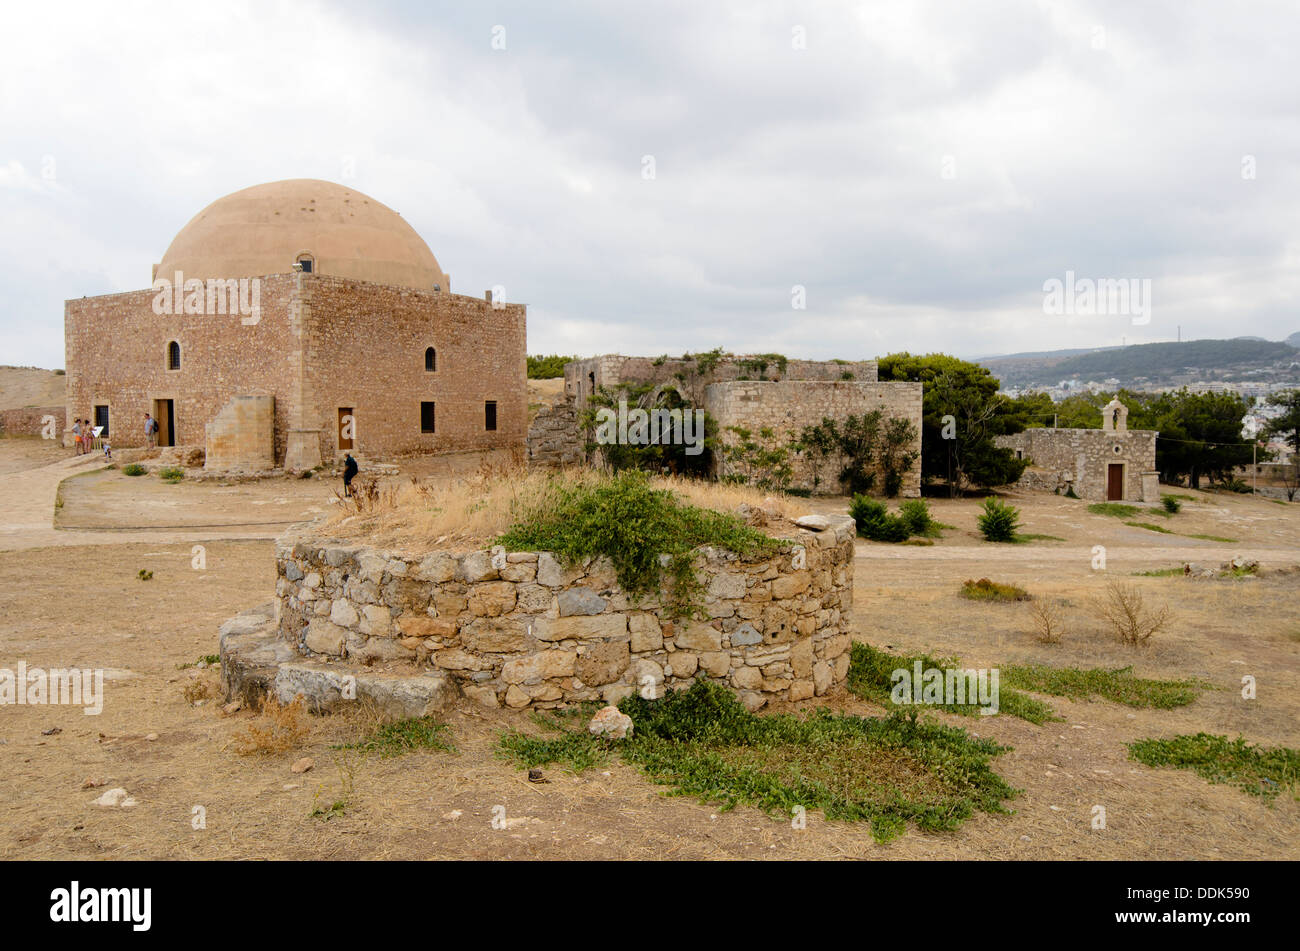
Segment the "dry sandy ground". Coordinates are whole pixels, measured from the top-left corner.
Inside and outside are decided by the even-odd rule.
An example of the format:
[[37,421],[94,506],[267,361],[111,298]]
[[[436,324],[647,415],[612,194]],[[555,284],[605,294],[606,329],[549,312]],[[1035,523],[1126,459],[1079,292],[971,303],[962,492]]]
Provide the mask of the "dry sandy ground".
[[[548,768],[546,784],[530,784],[518,768],[494,755],[495,741],[506,726],[530,727],[526,715],[464,706],[447,717],[458,752],[366,759],[330,747],[357,736],[365,724],[341,717],[314,719],[303,746],[281,754],[239,756],[228,745],[252,715],[223,716],[213,699],[193,707],[182,694],[192,678],[217,687],[217,672],[177,669],[216,649],[216,628],[227,616],[270,598],[273,588],[272,541],[279,525],[251,526],[250,520],[298,518],[326,504],[334,485],[315,480],[173,486],[111,472],[76,477],[64,486],[61,520],[84,525],[108,513],[135,531],[48,528],[58,481],[77,472],[76,462],[36,468],[48,457],[16,440],[0,440],[0,466],[34,512],[8,501],[0,512],[0,665],[103,667],[111,671],[102,716],[60,706],[0,708],[0,858],[241,857],[342,858],[1300,858],[1300,807],[1283,796],[1272,804],[1181,770],[1154,770],[1126,760],[1125,741],[1206,730],[1269,744],[1300,745],[1300,614],[1293,575],[1235,582],[1133,577],[1135,571],[1246,554],[1274,569],[1300,564],[1300,506],[1202,494],[1171,520],[1147,517],[1183,535],[1159,535],[1085,512],[1084,504],[1050,497],[1021,498],[1027,530],[1067,539],[1006,546],[985,545],[973,535],[977,501],[934,501],[935,516],[956,528],[932,548],[861,543],[856,564],[856,637],[877,645],[958,655],[970,667],[1029,661],[1088,666],[1133,664],[1142,676],[1203,677],[1219,687],[1177,711],[1135,710],[1109,702],[1076,703],[1045,697],[1066,719],[1037,726],[1007,716],[978,720],[936,715],[1015,747],[993,763],[1021,792],[1010,816],[978,815],[950,835],[909,833],[887,845],[876,845],[865,828],[809,816],[806,830],[744,806],[726,814],[710,805],[673,797],[619,763],[577,777]],[[1153,648],[1134,652],[1104,639],[1087,608],[1087,598],[1119,574],[1177,610],[1177,621]],[[985,575],[1073,603],[1065,643],[1041,647],[1029,635],[1027,605],[974,605],[955,596],[961,580]],[[138,803],[130,809],[91,805],[104,788],[123,786]],[[348,795],[349,808],[331,821],[309,818],[312,808]],[[871,715],[880,710],[841,694],[816,702]],[[1241,700],[1239,683],[1245,673],[1259,678],[1259,699]],[[1107,571],[1090,567],[1095,544],[1107,547]],[[305,754],[316,761],[310,773],[293,774],[289,766]],[[1232,545],[1185,538],[1198,532],[1236,538]],[[1106,808],[1107,829],[1091,829],[1092,809]],[[206,568],[192,568],[193,545],[205,545]],[[509,828],[492,829],[496,806],[504,807]],[[472,464],[464,459],[420,463],[445,469]],[[194,829],[194,807],[203,807],[207,828]],[[841,501],[815,501],[810,508],[837,511]],[[108,785],[83,790],[86,778]]]
[[0,366],[0,409],[19,408],[33,406],[41,407],[63,405],[66,398],[66,375],[56,374],[53,370],[29,367]]

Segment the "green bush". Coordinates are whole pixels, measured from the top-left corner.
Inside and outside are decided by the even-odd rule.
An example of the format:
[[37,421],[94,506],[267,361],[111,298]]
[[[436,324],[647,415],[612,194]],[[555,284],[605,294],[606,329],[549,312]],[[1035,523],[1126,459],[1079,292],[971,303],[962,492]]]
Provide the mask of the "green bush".
[[576,357],[558,355],[536,356],[528,355],[527,360],[527,378],[532,379],[547,379],[563,377],[565,364],[577,359]]
[[682,504],[671,490],[653,489],[646,473],[630,470],[594,484],[571,484],[556,478],[538,503],[515,513],[516,521],[497,541],[508,549],[552,551],[568,564],[603,555],[612,560],[619,583],[630,595],[647,594],[660,588],[664,569],[659,556],[668,555],[667,569],[672,579],[666,606],[677,616],[693,613],[700,586],[692,565],[694,549],[707,544],[744,556],[772,553],[779,543],[741,522],[736,516]]
[[1017,509],[990,496],[984,503],[983,512],[978,518],[979,528],[986,541],[1001,542],[1009,542],[1014,540],[1019,526],[1019,513]]
[[870,540],[895,543],[906,541],[912,533],[907,522],[900,516],[888,512],[884,504],[878,500],[860,494],[853,496],[850,506],[850,515],[854,518],[858,534]]
[[901,504],[899,514],[913,535],[928,536],[935,530],[935,525],[927,504],[923,499],[910,499]]
[[132,463],[123,467],[122,472],[128,476],[140,476],[147,473],[147,468],[139,463]]
[[1162,505],[1165,511],[1171,514],[1175,514],[1179,512],[1181,508],[1181,504],[1178,499],[1171,495],[1162,495],[1161,498]]
[[170,483],[175,483],[181,481],[185,476],[184,470],[178,467],[165,467],[159,470],[159,476],[162,481]]

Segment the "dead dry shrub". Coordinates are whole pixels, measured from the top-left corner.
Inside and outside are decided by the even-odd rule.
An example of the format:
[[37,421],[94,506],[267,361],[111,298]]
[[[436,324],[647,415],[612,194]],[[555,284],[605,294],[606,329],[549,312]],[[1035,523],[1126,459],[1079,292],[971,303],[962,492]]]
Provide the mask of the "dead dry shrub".
[[196,675],[187,681],[183,689],[184,699],[192,705],[209,698],[214,695],[212,684],[207,680]]
[[256,753],[281,753],[301,745],[309,732],[304,698],[300,693],[290,704],[282,704],[275,695],[267,693],[260,702],[257,715],[232,737],[230,744],[239,755],[250,755]]
[[1110,580],[1103,595],[1093,600],[1093,606],[1099,616],[1118,639],[1129,646],[1144,646],[1152,636],[1166,627],[1173,618],[1173,613],[1168,604],[1158,606],[1148,606],[1140,590],[1134,585]]
[[1030,603],[1030,614],[1033,624],[1033,633],[1037,641],[1044,644],[1060,644],[1065,630],[1065,601],[1058,599],[1041,598]]

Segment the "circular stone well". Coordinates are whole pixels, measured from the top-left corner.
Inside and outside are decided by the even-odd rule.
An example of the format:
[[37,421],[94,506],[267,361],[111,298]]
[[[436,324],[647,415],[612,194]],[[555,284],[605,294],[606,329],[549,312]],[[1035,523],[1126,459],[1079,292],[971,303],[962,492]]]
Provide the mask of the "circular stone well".
[[806,519],[820,530],[797,528],[783,535],[776,555],[751,559],[708,546],[697,551],[695,565],[703,589],[697,618],[673,618],[657,597],[631,597],[618,586],[612,565],[604,558],[568,568],[550,553],[495,549],[410,555],[315,536],[313,524],[296,528],[277,541],[276,603],[229,621],[222,629],[223,670],[228,696],[273,690],[285,701],[302,692],[318,710],[363,695],[408,715],[434,711],[461,694],[487,705],[521,708],[599,699],[612,704],[636,690],[649,697],[704,676],[735,689],[751,710],[772,699],[799,700],[822,694],[846,678],[849,664],[855,525],[847,515]]

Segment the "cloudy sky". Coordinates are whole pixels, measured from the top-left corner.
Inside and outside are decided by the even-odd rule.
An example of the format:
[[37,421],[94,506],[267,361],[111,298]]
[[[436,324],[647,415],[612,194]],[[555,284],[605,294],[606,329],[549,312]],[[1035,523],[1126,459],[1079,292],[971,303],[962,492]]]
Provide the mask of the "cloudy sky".
[[[973,355],[1175,339],[1248,335],[1279,339],[1300,328],[1300,10],[1294,2],[1159,2],[713,2],[295,3],[9,4],[0,45],[0,363],[63,366],[63,299],[144,287],[172,237],[205,204],[250,184],[304,176],[344,182],[399,210],[424,237],[461,294],[502,284],[508,299],[529,304],[529,352],[670,354],[714,347],[820,358],[862,358],[904,349]],[[1044,314],[1044,281],[1077,278],[1151,280],[1150,323],[1115,314]]]

